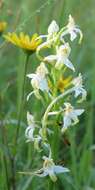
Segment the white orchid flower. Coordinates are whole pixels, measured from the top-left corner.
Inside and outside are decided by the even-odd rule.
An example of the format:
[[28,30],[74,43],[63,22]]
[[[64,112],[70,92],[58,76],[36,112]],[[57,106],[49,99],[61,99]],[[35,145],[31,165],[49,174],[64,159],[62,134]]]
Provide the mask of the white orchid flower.
[[55,20],[53,20],[49,26],[48,29],[47,42],[47,43],[51,44],[52,43],[53,44],[55,42],[57,33],[58,33],[59,29],[59,27]]
[[59,27],[56,21],[54,19],[50,24],[48,28],[48,35],[52,35],[58,32],[59,31]]
[[84,109],[74,109],[74,108],[71,104],[67,102],[68,103],[64,103],[65,107],[64,112],[63,123],[62,132],[65,132],[66,129],[72,125],[74,125],[78,123],[79,121],[78,116],[80,116],[84,111]]
[[52,158],[49,156],[50,157],[43,156],[44,161],[43,166],[44,167],[37,172],[39,173],[36,173],[37,176],[42,177],[49,176],[54,183],[57,179],[57,178],[56,174],[65,173],[65,172],[69,172],[69,169],[65,167],[59,165],[55,165],[55,163],[54,163]]
[[[46,77],[46,76],[48,73],[48,71],[44,63],[42,62],[38,67],[35,74],[28,74],[27,77],[31,79],[31,83],[34,89],[34,93],[37,93],[34,95],[38,95],[38,92],[39,90],[48,92],[49,90],[48,83]],[[30,95],[29,93],[28,97]]]
[[50,55],[46,57],[45,57],[44,61],[46,61],[50,63],[55,62],[56,62],[55,66],[58,70],[59,69],[64,65],[74,71],[75,71],[75,69],[73,65],[69,59],[68,58],[70,54],[71,49],[68,43],[65,43],[65,44],[58,47],[57,50],[57,54],[55,55]]
[[79,42],[80,44],[83,37],[83,35],[81,31],[77,25],[76,25],[74,20],[72,16],[70,14],[69,16],[69,20],[67,26],[66,27],[66,31],[65,29],[61,36],[61,40],[63,41],[63,37],[68,34],[70,34],[70,40],[72,41],[76,38],[78,33],[79,33],[80,37]]
[[34,141],[34,137],[33,134],[36,126],[35,123],[33,115],[28,112],[27,113],[27,121],[28,125],[25,131],[25,135],[27,139],[27,142],[32,141]]
[[47,38],[48,39],[52,37],[56,34],[57,34],[58,30],[59,32],[59,27],[56,21],[54,20],[53,20],[48,27],[48,34],[46,35],[41,35],[40,38]]
[[34,132],[37,127],[38,127],[35,123],[33,115],[28,112],[27,113],[27,119],[28,125],[25,131],[25,136],[27,139],[26,143],[27,142],[34,142],[34,146],[36,150],[37,149],[38,151],[39,147],[39,142],[40,142],[42,138],[41,138],[40,134],[38,135],[34,135]]
[[78,101],[81,102],[86,99],[87,93],[85,89],[83,87],[83,82],[81,72],[78,77],[75,78],[72,82],[72,84],[76,87],[74,88],[75,94],[75,98],[76,98],[80,95],[82,95],[82,98]]
[[56,41],[56,37],[59,30],[59,27],[56,21],[54,20],[53,20],[48,27],[48,34],[46,35],[41,35],[37,38],[46,38],[46,41],[42,43],[42,44],[38,46],[37,50],[37,54],[40,54],[38,53],[41,49],[49,47]]

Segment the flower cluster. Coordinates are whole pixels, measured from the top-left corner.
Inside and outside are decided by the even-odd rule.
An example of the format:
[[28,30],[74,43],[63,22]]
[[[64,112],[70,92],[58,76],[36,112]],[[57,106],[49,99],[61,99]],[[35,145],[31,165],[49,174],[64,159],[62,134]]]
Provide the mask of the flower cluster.
[[[31,84],[33,89],[33,91],[27,95],[27,101],[33,93],[39,100],[47,97],[47,103],[46,101],[47,108],[44,113],[41,117],[41,126],[37,127],[35,123],[34,118],[31,114],[27,113],[28,128],[26,128],[25,135],[27,139],[27,142],[30,141],[34,142],[34,147],[37,149],[41,149],[43,144],[48,151],[48,157],[47,155],[43,157],[44,162],[43,163],[43,167],[39,170],[35,172],[35,176],[36,175],[40,177],[44,177],[48,175],[54,183],[57,179],[56,175],[60,173],[69,172],[69,169],[55,164],[52,157],[52,150],[48,139],[48,135],[50,136],[54,132],[49,126],[48,118],[49,116],[57,118],[58,114],[62,120],[62,124],[60,132],[64,134],[65,131],[70,127],[77,124],[79,121],[79,117],[84,111],[84,109],[76,108],[68,101],[68,95],[73,96],[73,100],[75,97],[78,103],[79,103],[86,99],[87,92],[84,88],[82,78],[82,76],[79,72],[79,76],[73,78],[73,74],[76,70],[75,67],[70,59],[71,48],[69,43],[66,39],[66,35],[70,35],[71,42],[76,39],[79,33],[80,38],[79,39],[79,44],[81,41],[83,36],[81,31],[77,25],[75,24],[74,20],[70,14],[68,24],[64,27],[60,29],[57,23],[53,20],[50,24],[46,35],[41,35],[36,39],[44,41],[37,47],[36,53],[37,57],[41,62],[34,73],[26,75],[31,80]],[[45,56],[41,53],[45,52],[42,50],[52,51],[53,53]],[[62,98],[64,101],[62,106]],[[50,120],[52,124],[52,119]],[[71,74],[68,73],[71,72]]]
[[[30,80],[32,87],[32,92],[28,93],[27,99],[28,101],[31,95],[32,95],[44,104],[43,110],[45,107],[44,113],[41,117],[40,122],[39,120],[37,124],[35,117],[27,111],[27,119],[28,125],[25,132],[25,136],[28,142],[34,143],[34,148],[39,151],[44,147],[43,152],[45,151],[45,156],[43,156],[43,165],[41,169],[37,170],[34,174],[40,177],[50,176],[51,180],[55,182],[59,173],[69,172],[68,168],[58,165],[54,164],[54,157],[52,157],[52,149],[49,140],[54,132],[52,128],[52,117],[55,117],[55,123],[57,123],[58,119],[61,119],[62,125],[60,128],[60,133],[64,133],[68,128],[78,123],[79,121],[79,117],[84,111],[85,109],[75,108],[70,101],[68,103],[68,97],[69,95],[69,100],[74,100],[79,103],[86,99],[87,92],[84,88],[83,84],[82,75],[79,73],[78,77],[73,78],[73,72],[75,75],[76,68],[73,64],[70,57],[71,52],[71,48],[69,42],[68,36],[70,36],[70,41],[73,42],[79,34],[79,44],[81,41],[83,36],[81,31],[77,25],[76,25],[74,20],[70,14],[68,24],[60,29],[60,28],[54,19],[49,26],[46,35],[40,35],[35,34],[31,37],[21,32],[18,36],[16,33],[9,33],[6,35],[4,35],[5,39],[24,50],[27,53],[31,54],[35,52],[37,57],[40,62],[36,69],[35,73],[30,73],[26,75]],[[47,54],[44,55],[44,51],[42,50],[47,50]],[[40,113],[43,113],[42,109]],[[51,52],[51,54],[48,53]],[[36,112],[37,115],[37,109]]]

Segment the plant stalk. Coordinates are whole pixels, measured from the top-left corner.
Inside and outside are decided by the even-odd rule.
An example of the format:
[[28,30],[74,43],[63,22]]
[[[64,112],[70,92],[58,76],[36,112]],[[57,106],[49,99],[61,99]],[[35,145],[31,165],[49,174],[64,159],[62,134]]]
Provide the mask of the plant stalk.
[[42,123],[42,127],[45,128],[46,128],[46,121],[48,117],[48,114],[53,106],[61,99],[65,96],[73,92],[74,91],[74,87],[67,90],[67,91],[58,96],[51,102],[47,108],[43,117]]
[[[3,160],[5,169],[6,181],[7,186],[7,190],[8,190],[12,189],[10,188],[10,184],[8,172],[7,159],[5,155],[5,153],[3,153]],[[6,141],[5,129],[4,128],[3,121],[1,125],[2,139],[2,143],[8,150],[9,153],[8,145]]]
[[25,90],[26,76],[27,71],[27,67],[29,59],[29,54],[26,54],[26,58],[24,68],[23,80],[22,85],[22,91],[20,101],[20,105],[18,117],[18,121],[16,133],[15,139],[15,143],[14,143],[16,146],[18,138],[19,134],[20,127],[21,123],[22,114],[24,102]]

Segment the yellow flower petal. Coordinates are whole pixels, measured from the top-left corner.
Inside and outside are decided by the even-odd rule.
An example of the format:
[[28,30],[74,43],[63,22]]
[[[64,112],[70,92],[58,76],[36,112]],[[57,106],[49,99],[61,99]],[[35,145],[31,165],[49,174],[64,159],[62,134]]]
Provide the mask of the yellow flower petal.
[[59,79],[57,86],[58,90],[60,90],[60,92],[64,92],[65,89],[69,87],[68,86],[71,84],[72,77],[70,76],[66,78],[63,77]]
[[38,34],[36,33],[32,36],[31,41],[31,42],[35,40],[38,36]]
[[32,51],[30,52],[36,51],[37,48],[40,44],[42,40],[41,39],[37,39],[38,35],[39,34],[34,34],[30,40],[30,37],[22,32],[19,34],[19,36],[15,33],[9,33],[6,35],[4,35],[4,38],[8,41],[17,46],[18,46],[23,49],[27,51]]
[[12,38],[13,43],[15,43],[15,45],[20,45],[19,39],[17,35],[18,34],[13,33],[13,35],[9,38]]
[[30,39],[28,35],[26,35],[25,38],[26,43],[29,44],[30,43]]

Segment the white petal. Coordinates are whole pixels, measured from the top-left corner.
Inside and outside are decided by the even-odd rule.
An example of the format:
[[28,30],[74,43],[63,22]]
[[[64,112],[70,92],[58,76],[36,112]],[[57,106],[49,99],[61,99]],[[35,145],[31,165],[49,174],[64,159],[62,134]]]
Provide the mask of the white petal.
[[33,136],[34,128],[28,127],[27,128],[25,132],[26,139],[27,137],[30,141],[30,139],[33,140],[34,140]]
[[57,178],[55,174],[54,175],[54,171],[53,168],[55,167],[52,167],[48,170],[49,174],[49,175],[52,181],[55,182],[56,182]]
[[75,28],[76,32],[79,33],[80,37],[79,42],[80,44],[83,38],[83,34],[82,31],[78,28]]
[[31,82],[33,88],[35,89],[39,89],[39,84],[40,80],[41,80],[37,74],[36,74],[35,78],[32,79]]
[[74,71],[75,71],[75,69],[73,65],[69,60],[70,59],[65,58],[64,60],[64,64],[69,68]]
[[65,43],[64,45],[59,46],[58,50],[57,48],[57,52],[58,58],[61,54],[64,58],[64,56],[67,57],[70,55],[71,49],[69,43]]
[[72,84],[76,85],[74,86],[76,87],[80,87],[81,89],[82,85],[83,82],[81,73],[79,73],[79,76],[72,80]]
[[77,34],[73,31],[71,31],[70,34],[70,40],[73,41],[77,36]]
[[40,36],[35,39],[37,40],[43,38],[47,38],[47,35],[40,35]]
[[27,74],[27,77],[33,79],[36,75],[37,74]]
[[72,31],[75,27],[75,22],[73,17],[71,16],[73,15],[69,15],[69,19],[68,24],[67,26],[69,30],[72,29]]
[[85,94],[82,94],[82,97],[79,101],[78,99],[78,103],[84,102],[83,101],[86,99],[87,93],[85,90]]
[[66,128],[70,126],[71,125],[71,121],[70,117],[69,117],[65,115],[64,114],[63,123],[64,121],[63,128]]
[[87,93],[85,89],[83,88],[81,88],[82,98],[84,101],[86,99]]
[[46,57],[45,56],[44,61],[48,61],[50,63],[54,61],[56,61],[57,57],[56,55],[50,55]]
[[60,166],[54,166],[54,172],[58,174],[59,173],[63,173],[71,171],[67,168]]
[[86,110],[82,109],[77,109],[73,111],[75,112],[78,117],[80,115]]
[[33,115],[28,112],[27,113],[27,121],[29,126],[33,125],[34,123],[34,119]]
[[49,26],[48,29],[48,33],[51,34],[55,33],[56,31],[56,34],[59,30],[59,27],[55,20],[53,20]]
[[77,98],[81,93],[81,92],[80,88],[76,88],[75,86],[75,98]]
[[73,111],[69,114],[72,121],[73,119],[74,123],[71,124],[74,125],[78,123],[79,121],[79,120],[75,111],[76,110]]
[[49,90],[48,85],[48,84],[45,78],[44,78],[40,81],[39,86],[39,88],[40,90],[45,91],[45,90],[48,91]]

